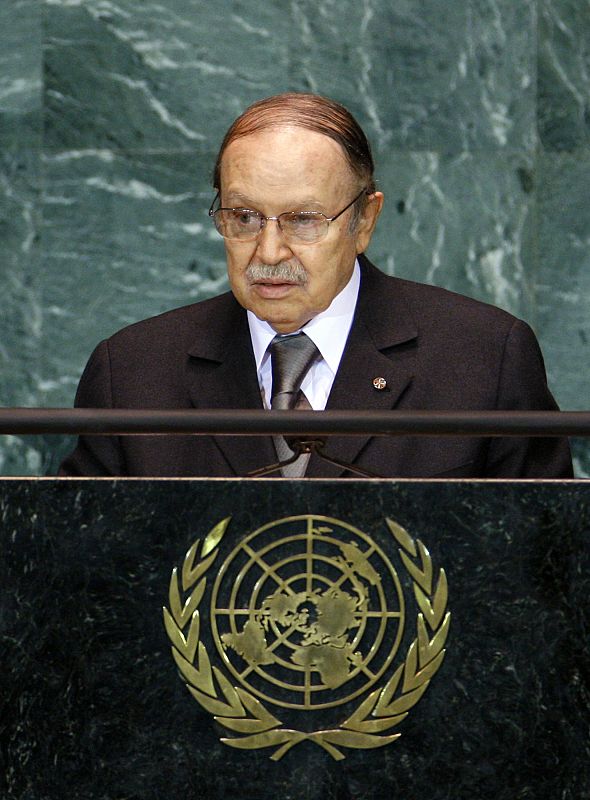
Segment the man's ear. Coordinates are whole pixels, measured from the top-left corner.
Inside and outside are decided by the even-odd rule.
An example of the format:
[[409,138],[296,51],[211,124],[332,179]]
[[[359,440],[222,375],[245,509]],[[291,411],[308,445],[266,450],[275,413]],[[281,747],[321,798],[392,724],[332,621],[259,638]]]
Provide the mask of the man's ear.
[[357,228],[355,233],[356,241],[356,250],[357,254],[364,252],[368,246],[375,226],[383,205],[384,197],[383,192],[375,192],[368,196],[364,209],[357,223]]

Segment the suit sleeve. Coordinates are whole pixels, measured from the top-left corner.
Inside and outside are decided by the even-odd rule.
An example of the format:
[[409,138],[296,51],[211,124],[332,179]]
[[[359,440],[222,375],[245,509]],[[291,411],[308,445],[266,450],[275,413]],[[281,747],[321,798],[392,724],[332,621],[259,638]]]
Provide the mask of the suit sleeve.
[[[515,320],[506,340],[498,384],[496,409],[501,410],[559,410],[547,384],[543,358],[535,335],[527,324],[519,320]],[[572,478],[573,474],[570,450],[567,439],[554,437],[550,438],[497,438],[490,439],[487,463],[486,477],[512,478]]]
[[[80,436],[75,449],[62,463],[58,474],[64,477],[126,475],[125,465],[119,436]],[[108,341],[103,341],[97,347],[91,356],[81,378],[76,395],[75,406],[85,408],[113,408],[110,359]]]

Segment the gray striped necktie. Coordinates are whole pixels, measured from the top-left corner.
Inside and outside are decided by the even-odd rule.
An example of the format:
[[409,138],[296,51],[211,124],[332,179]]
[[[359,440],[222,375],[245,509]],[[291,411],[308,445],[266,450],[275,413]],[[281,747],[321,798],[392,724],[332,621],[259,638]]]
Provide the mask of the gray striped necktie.
[[[303,332],[295,335],[282,336],[278,334],[270,344],[272,375],[271,409],[282,410],[305,407],[310,408],[309,404],[300,392],[300,386],[308,370],[320,354],[314,342]],[[283,468],[282,473],[284,477],[303,477],[310,455],[302,455],[297,461]],[[282,436],[275,436],[274,440],[279,460],[287,460],[293,453]]]

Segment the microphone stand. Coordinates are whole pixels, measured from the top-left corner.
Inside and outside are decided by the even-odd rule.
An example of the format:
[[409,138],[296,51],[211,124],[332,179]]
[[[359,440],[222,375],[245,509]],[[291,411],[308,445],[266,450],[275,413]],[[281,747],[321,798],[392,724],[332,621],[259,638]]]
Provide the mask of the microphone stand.
[[357,467],[349,463],[335,459],[323,452],[326,442],[322,439],[300,439],[289,437],[286,440],[290,448],[294,451],[292,456],[285,460],[260,468],[247,473],[246,477],[264,477],[280,470],[285,466],[292,464],[302,455],[315,453],[321,459],[335,466],[365,478],[382,478],[382,477],[368,470]]

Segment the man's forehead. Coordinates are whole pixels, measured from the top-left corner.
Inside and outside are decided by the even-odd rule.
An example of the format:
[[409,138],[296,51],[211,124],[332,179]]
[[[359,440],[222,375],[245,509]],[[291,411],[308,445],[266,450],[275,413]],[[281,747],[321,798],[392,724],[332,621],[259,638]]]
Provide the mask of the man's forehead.
[[[250,199],[254,187],[258,188],[262,185],[272,188],[298,187],[304,192],[306,185],[309,190],[309,201],[317,200],[319,188],[348,191],[347,183],[355,184],[355,178],[340,144],[326,135],[302,128],[292,126],[265,129],[234,140],[227,147],[221,162],[221,180],[224,193],[243,194],[245,200]],[[298,203],[304,202],[308,199],[298,193]]]
[[347,162],[346,155],[341,145],[328,135],[302,127],[294,125],[288,126],[270,126],[237,138],[228,144],[222,158],[222,163],[238,158],[246,158],[254,161],[272,157],[275,153],[285,156],[291,151],[300,151],[310,158],[329,158],[341,161],[344,166]]

